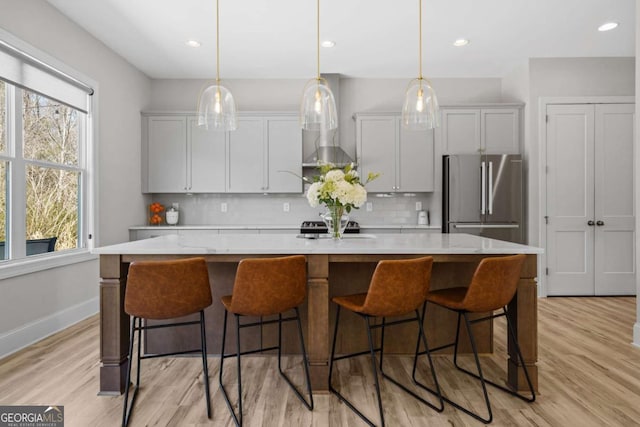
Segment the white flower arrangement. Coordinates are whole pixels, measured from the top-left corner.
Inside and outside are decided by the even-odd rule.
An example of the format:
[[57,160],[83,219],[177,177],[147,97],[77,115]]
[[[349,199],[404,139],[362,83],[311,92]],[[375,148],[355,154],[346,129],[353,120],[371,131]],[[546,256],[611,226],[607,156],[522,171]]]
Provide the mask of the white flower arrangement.
[[377,178],[379,174],[370,172],[365,183],[361,183],[359,175],[352,162],[343,169],[338,168],[332,164],[319,165],[320,175],[315,177],[306,194],[310,206],[314,207],[323,204],[330,208],[336,207],[343,208],[348,214],[353,208],[357,209],[365,203],[367,198],[367,193],[364,187],[367,183]]

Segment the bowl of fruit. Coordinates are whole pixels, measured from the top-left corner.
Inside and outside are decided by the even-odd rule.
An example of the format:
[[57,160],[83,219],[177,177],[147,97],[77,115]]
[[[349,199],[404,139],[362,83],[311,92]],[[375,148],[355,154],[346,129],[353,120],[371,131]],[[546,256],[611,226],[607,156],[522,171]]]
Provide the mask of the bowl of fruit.
[[163,220],[162,216],[159,214],[165,210],[165,209],[163,205],[157,202],[155,202],[150,205],[149,209],[150,213],[149,222],[152,225],[158,225],[162,224]]

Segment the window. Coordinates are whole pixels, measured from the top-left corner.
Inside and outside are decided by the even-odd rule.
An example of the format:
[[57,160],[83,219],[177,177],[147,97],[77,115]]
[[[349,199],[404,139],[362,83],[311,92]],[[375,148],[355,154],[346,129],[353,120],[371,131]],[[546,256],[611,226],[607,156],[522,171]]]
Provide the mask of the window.
[[[2,158],[0,158],[0,243],[0,261],[7,259],[5,248],[7,232],[6,231],[7,206],[6,201],[7,190],[6,173],[7,162]],[[0,156],[6,154],[6,125],[7,121],[6,106],[6,86],[4,82],[0,80]]]
[[85,253],[88,246],[88,233],[90,188],[88,179],[91,163],[89,156],[91,139],[87,131],[90,106],[90,89],[75,79],[40,61],[30,54],[16,48],[2,40],[4,34],[0,31],[0,265],[11,265],[13,261],[35,256],[45,259],[62,254]]
[[[50,249],[61,250],[82,247],[79,237],[79,212],[81,208],[79,194],[81,188],[82,169],[78,167],[78,143],[79,131],[78,118],[83,115],[76,110],[37,94],[24,90],[23,95],[23,155],[25,163],[26,209],[26,226],[27,256],[44,252]],[[51,245],[47,246],[42,239],[48,239]]]

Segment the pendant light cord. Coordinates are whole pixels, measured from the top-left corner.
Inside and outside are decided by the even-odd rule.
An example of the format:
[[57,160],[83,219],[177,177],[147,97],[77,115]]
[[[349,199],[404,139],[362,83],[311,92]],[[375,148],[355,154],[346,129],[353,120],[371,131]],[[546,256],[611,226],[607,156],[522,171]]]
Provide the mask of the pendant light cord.
[[219,70],[219,15],[219,0],[216,0],[216,82],[219,84],[220,79],[219,76],[220,75]]
[[317,0],[317,80],[320,80],[320,0]]
[[422,71],[422,0],[418,0],[419,2],[419,80],[423,80]]

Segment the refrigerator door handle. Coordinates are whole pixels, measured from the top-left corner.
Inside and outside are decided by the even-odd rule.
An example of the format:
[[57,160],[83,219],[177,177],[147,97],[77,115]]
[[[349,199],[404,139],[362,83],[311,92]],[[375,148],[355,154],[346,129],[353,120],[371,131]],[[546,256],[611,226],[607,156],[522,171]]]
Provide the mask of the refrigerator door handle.
[[452,227],[458,229],[515,229],[519,228],[519,224],[452,224]]
[[488,187],[488,214],[491,215],[493,214],[493,162],[491,161],[489,162],[488,175],[488,182],[489,180]]
[[485,163],[483,160],[481,163],[481,212],[480,210],[481,215],[485,215],[486,199],[486,182]]

